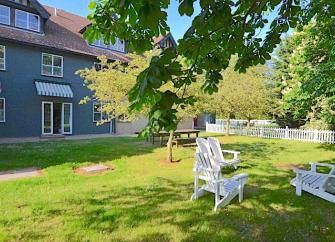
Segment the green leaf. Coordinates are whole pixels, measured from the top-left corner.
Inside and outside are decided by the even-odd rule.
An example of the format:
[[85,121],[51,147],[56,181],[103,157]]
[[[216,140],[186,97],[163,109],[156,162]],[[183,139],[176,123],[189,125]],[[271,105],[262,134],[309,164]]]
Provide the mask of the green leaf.
[[186,14],[188,16],[192,16],[192,15],[194,11],[194,5],[193,7],[194,0],[183,0],[180,4],[178,10],[181,16],[182,15]]
[[91,1],[88,6],[89,10],[91,10],[91,11],[95,9],[97,5],[98,4],[94,1]]

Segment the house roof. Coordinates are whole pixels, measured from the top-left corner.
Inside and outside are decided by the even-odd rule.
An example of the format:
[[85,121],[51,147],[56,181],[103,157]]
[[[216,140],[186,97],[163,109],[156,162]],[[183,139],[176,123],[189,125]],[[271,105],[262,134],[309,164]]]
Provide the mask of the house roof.
[[47,19],[51,16],[50,15],[44,8],[37,0],[29,0],[31,5],[37,10],[35,11],[38,11],[41,17],[45,19]]
[[153,45],[155,46],[159,44],[165,40],[167,39],[171,39],[172,43],[173,41],[174,46],[177,46],[177,44],[171,32],[168,32],[165,36],[161,35],[157,37],[154,37],[153,40]]
[[43,6],[43,8],[50,16],[45,23],[44,34],[35,33],[5,26],[0,26],[0,39],[9,41],[55,49],[77,53],[96,57],[99,56],[104,55],[108,58],[114,60],[118,60],[126,62],[129,61],[125,54],[115,51],[102,49],[97,47],[90,46],[83,38],[82,34],[79,31],[91,23],[86,18],[58,9],[48,6]]

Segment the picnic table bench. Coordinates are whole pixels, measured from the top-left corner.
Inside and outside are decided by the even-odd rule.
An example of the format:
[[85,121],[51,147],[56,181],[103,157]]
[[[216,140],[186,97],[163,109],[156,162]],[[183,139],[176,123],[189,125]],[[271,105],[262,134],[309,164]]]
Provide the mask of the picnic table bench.
[[[174,141],[173,141],[177,146],[180,144],[184,144],[191,143],[195,142],[195,138],[191,138],[191,135],[195,135],[197,138],[200,132],[199,130],[191,129],[185,129],[183,130],[176,130],[174,133]],[[160,145],[163,146],[164,137],[169,137],[170,133],[165,131],[161,131],[157,133],[152,133],[147,140],[148,142],[152,142],[152,144],[155,144],[155,138],[159,138],[160,142]],[[182,135],[187,135],[187,139],[186,137],[182,137]]]
[[[189,143],[192,141],[193,141],[194,143],[195,139],[194,137],[193,140],[191,140],[191,135],[195,135],[197,137],[200,132],[199,130],[191,129],[185,129],[183,130],[178,130],[174,131],[174,141],[178,139],[180,141],[176,143]],[[152,134],[152,143],[155,144],[155,137],[159,137],[160,141],[160,145],[163,146],[163,137],[167,137],[171,134],[169,132],[163,131],[158,132],[160,133]],[[182,135],[187,135],[187,138],[182,138]],[[187,142],[187,139],[189,139],[189,142]]]
[[196,138],[175,138],[173,141],[173,145],[176,145],[177,149],[179,145],[190,144],[194,143],[196,142]]

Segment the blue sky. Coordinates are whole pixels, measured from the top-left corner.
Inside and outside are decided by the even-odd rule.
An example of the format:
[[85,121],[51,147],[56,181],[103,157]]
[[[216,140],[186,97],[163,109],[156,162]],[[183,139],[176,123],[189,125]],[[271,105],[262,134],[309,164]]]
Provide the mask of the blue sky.
[[[176,39],[180,39],[191,24],[192,18],[186,16],[182,17],[178,15],[178,1],[172,0],[168,12],[168,23],[170,27],[172,33]],[[88,5],[91,0],[40,0],[40,3],[59,8],[85,17],[89,14]],[[200,7],[196,6],[196,11],[199,12]]]
[[[168,23],[170,27],[172,33],[176,40],[180,39],[191,24],[193,18],[185,16],[181,17],[178,12],[179,1],[175,0],[171,0],[171,4],[168,10]],[[38,0],[43,4],[59,8],[85,17],[89,14],[88,5],[91,0]],[[263,38],[265,34],[268,29],[269,25],[268,25],[259,33],[258,37]],[[276,13],[272,12],[267,18],[271,21],[276,17]],[[195,12],[196,14],[200,12],[200,8],[199,4],[195,4]],[[292,34],[292,29],[288,32]]]

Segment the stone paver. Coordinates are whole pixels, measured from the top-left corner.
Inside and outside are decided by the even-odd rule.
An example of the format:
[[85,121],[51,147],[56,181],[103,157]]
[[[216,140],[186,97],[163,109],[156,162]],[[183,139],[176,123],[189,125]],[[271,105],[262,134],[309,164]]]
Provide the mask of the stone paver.
[[80,168],[84,171],[89,173],[94,172],[98,172],[105,171],[111,169],[107,166],[103,165],[94,165],[92,166],[84,167]]
[[0,172],[0,181],[12,180],[17,179],[24,178],[28,178],[32,177],[41,176],[42,174],[41,170],[40,170],[37,168],[24,168],[26,169],[22,169],[9,171]]
[[83,167],[81,167],[75,170],[76,173],[83,175],[95,175],[103,173],[110,170],[112,170],[115,168],[101,164],[97,164],[99,165],[94,165]]

